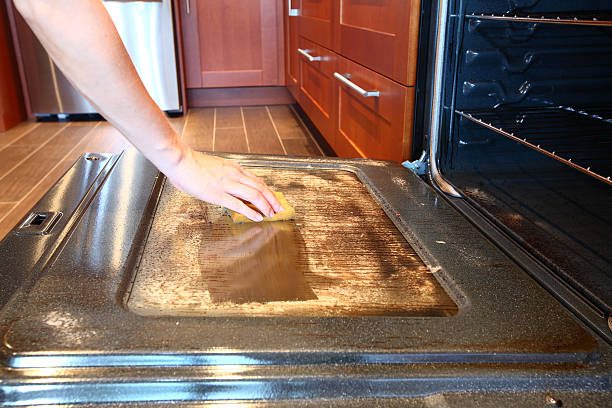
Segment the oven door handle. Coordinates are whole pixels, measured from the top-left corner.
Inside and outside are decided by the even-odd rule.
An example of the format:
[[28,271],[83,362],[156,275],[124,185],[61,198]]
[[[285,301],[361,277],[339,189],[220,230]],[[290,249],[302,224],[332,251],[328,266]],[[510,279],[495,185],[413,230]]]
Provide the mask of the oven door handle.
[[343,75],[335,71],[334,76],[336,78],[349,87],[355,91],[363,97],[380,97],[380,92],[376,90],[374,91],[367,91],[357,85],[351,81],[347,78],[348,74]]

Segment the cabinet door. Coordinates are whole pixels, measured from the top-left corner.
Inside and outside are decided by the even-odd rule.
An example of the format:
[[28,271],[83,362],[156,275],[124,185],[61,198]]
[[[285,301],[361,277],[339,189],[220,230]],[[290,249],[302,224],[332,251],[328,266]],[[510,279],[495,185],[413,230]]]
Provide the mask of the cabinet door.
[[415,84],[420,0],[339,0],[340,9],[334,26],[335,50],[340,54],[370,68],[379,73],[411,87]]
[[299,35],[312,41],[329,49],[333,48],[332,33],[333,22],[335,19],[336,8],[334,5],[336,1],[328,0],[301,0],[301,5],[299,19]]
[[285,22],[285,42],[287,50],[286,52],[285,71],[286,85],[291,94],[296,100],[298,99],[299,85],[299,58],[297,50],[298,48],[298,17],[300,9],[301,0],[285,0],[284,18]]
[[191,0],[189,8],[184,7],[183,18],[183,32],[185,49],[187,88],[283,85],[282,54],[282,0]]
[[333,109],[332,94],[333,74],[336,66],[337,56],[333,52],[310,41],[304,38],[300,37],[299,48],[302,52],[300,54],[300,93],[299,98],[300,104],[308,116],[324,137],[333,148],[334,143],[333,140],[334,135],[332,113]]
[[404,86],[377,73],[340,56],[337,65],[337,73],[346,78],[353,84],[365,91],[378,91],[380,95],[364,97],[353,87],[334,77],[334,100],[336,120],[334,148],[339,157],[358,157],[374,159],[391,160],[399,162],[410,158],[411,150],[412,116],[414,101],[414,88]]

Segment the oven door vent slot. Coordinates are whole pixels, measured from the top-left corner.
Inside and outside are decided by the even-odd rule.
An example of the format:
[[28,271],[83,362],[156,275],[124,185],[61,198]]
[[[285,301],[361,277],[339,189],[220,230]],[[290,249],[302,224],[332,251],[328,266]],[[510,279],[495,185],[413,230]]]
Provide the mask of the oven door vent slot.
[[62,216],[62,212],[31,212],[14,232],[18,235],[45,235],[49,234]]

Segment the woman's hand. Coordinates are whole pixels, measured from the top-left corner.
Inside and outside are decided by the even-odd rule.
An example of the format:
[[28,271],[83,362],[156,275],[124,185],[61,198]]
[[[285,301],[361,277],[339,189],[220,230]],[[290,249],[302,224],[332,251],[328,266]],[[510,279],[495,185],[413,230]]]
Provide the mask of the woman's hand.
[[[262,214],[266,216],[272,216],[283,209],[277,198],[261,179],[250,173],[237,163],[214,156],[194,151],[190,148],[182,146],[181,151],[181,158],[173,166],[164,168],[164,172],[170,181],[179,189],[184,192],[204,201],[222,206],[240,213],[255,221],[263,220]],[[259,210],[261,214],[249,207],[242,200],[250,202]]]

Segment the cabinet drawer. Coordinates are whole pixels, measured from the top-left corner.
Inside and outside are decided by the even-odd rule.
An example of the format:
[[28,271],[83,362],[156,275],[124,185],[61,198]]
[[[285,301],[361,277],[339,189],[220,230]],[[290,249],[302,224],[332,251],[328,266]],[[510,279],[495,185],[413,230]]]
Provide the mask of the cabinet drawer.
[[[336,66],[337,57],[335,53],[304,38],[300,38],[298,50],[299,55],[300,77],[300,85],[299,100],[302,107],[311,120],[331,145],[333,145],[332,108],[333,110],[332,97],[333,74]],[[305,55],[299,52],[301,50],[317,60],[312,61]]]
[[332,37],[334,16],[336,9],[335,2],[318,0],[301,0],[299,19],[299,32],[301,36],[321,45],[331,50],[333,44]]
[[[344,157],[348,154],[358,157],[398,161],[409,159],[411,149],[412,115],[414,100],[414,88],[401,85],[367,68],[339,56],[337,66],[337,73],[348,78],[350,82],[367,91],[379,91],[379,96],[365,97],[339,79],[334,76],[334,97],[337,120],[335,124],[335,143],[331,146],[336,148],[338,154]],[[350,145],[351,148],[341,148]]]
[[408,86],[414,86],[416,77],[416,61],[418,45],[418,32],[420,8],[420,0],[340,0],[340,8],[339,15],[334,26],[334,34],[335,43],[333,49],[341,55],[370,68],[379,73]]

